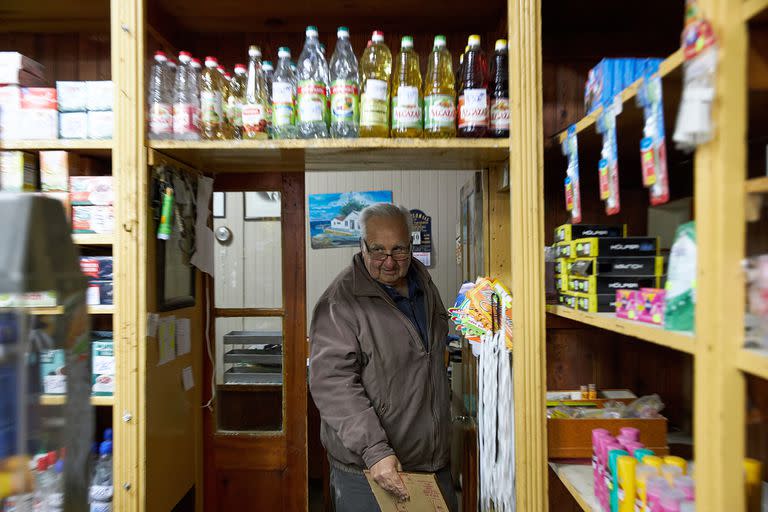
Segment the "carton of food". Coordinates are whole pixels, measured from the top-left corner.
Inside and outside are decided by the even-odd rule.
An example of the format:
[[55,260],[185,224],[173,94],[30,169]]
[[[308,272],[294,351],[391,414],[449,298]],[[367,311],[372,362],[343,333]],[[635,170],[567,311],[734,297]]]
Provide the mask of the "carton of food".
[[41,190],[45,192],[65,192],[69,190],[69,183],[70,175],[76,174],[79,167],[79,158],[76,153],[65,151],[40,151],[39,155],[40,167],[40,178]]
[[114,116],[112,111],[90,111],[87,113],[88,133],[88,138],[93,139],[111,139],[113,135]]
[[72,224],[73,232],[79,234],[111,234],[114,230],[114,211],[113,206],[82,206],[76,205],[72,207]]
[[103,206],[112,205],[114,201],[113,180],[111,176],[71,176],[69,182],[69,189],[71,196],[71,201],[73,205],[84,206],[90,205]]
[[88,117],[86,112],[59,112],[59,137],[63,139],[83,139],[88,138]]
[[56,88],[58,99],[58,108],[60,112],[86,112],[87,99],[86,82],[82,81],[56,81]]
[[37,190],[38,180],[38,160],[36,154],[19,151],[2,151],[0,154],[0,191],[15,192],[33,191]]
[[85,81],[86,97],[86,109],[89,111],[109,111],[113,110],[113,85],[112,81]]

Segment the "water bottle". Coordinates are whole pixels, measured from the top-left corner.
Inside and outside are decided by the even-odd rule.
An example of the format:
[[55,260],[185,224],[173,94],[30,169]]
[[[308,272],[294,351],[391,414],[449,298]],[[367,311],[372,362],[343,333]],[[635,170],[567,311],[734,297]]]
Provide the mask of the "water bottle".
[[305,30],[306,37],[305,44],[298,61],[298,116],[297,125],[300,139],[328,138],[328,131],[326,123],[328,68],[326,61],[319,47],[317,27],[310,26]]
[[51,474],[49,471],[49,460],[47,454],[38,457],[35,466],[34,476],[35,484],[35,490],[33,500],[33,509],[35,512],[46,511],[48,507],[48,500],[51,487]]
[[60,459],[55,463],[49,484],[48,501],[47,499],[48,508],[46,512],[60,512],[64,510],[64,501],[65,497],[64,488],[64,477],[63,473],[64,465],[64,460]]
[[267,104],[267,130],[270,138],[274,138],[272,121],[273,117],[272,112],[272,104],[273,104],[271,96],[272,92],[272,85],[275,71],[271,61],[263,61],[263,67],[267,89],[267,93],[269,97]]
[[90,512],[112,512],[113,484],[112,449],[112,441],[103,441],[100,446],[100,457],[95,469],[92,479],[90,489]]
[[200,111],[201,107],[200,102],[200,83],[202,68],[201,61],[197,58],[192,57],[190,65],[190,95],[194,97],[196,102],[193,115],[193,123],[198,134],[200,131]]
[[156,51],[154,58],[154,63],[152,67],[150,75],[148,99],[149,125],[149,139],[167,139],[172,136],[173,120],[172,110],[167,88],[167,58],[164,52]]
[[166,89],[169,99],[173,99],[174,87],[174,83],[177,71],[177,65],[175,61],[171,56],[166,60],[167,71],[165,75],[166,85]]
[[330,129],[332,138],[358,138],[359,124],[359,76],[358,63],[349,39],[349,30],[345,27],[339,27],[337,31],[337,45],[330,61],[331,93],[331,124]]
[[295,124],[296,78],[292,67],[290,50],[286,47],[280,47],[278,53],[278,62],[271,85],[273,139],[295,139],[297,135],[297,128]]
[[197,91],[192,88],[192,78],[195,72],[191,67],[191,53],[183,51],[179,55],[179,64],[175,77],[173,111],[173,130],[174,138],[180,140],[199,140],[199,128],[195,126],[195,112],[199,107],[199,97]]

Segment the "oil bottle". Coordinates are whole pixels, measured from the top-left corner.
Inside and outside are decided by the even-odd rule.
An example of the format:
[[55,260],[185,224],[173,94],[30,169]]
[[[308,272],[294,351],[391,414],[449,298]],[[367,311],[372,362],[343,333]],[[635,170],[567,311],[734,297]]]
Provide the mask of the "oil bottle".
[[446,138],[455,137],[456,133],[455,105],[456,99],[451,57],[446,47],[446,37],[438,34],[434,39],[433,49],[429,57],[425,79],[423,95],[424,99],[424,137],[429,138]]
[[245,100],[246,78],[247,71],[245,64],[235,64],[235,75],[230,82],[230,93],[227,99],[227,117],[230,121],[232,125],[233,139],[242,139],[243,126],[242,117],[242,105]]
[[200,90],[201,108],[201,139],[214,140],[222,139],[222,128],[223,114],[221,84],[221,75],[217,69],[218,65],[216,58],[208,56],[205,60],[205,69],[201,76]]
[[401,49],[395,65],[395,70],[392,81],[392,121],[391,136],[397,138],[416,138],[421,137],[423,131],[422,116],[422,79],[420,71],[418,54],[413,50],[413,39],[409,36],[403,36],[401,42]]
[[389,49],[384,42],[384,34],[380,31],[374,31],[371,39],[372,43],[364,52],[360,61],[361,83],[360,132],[360,137],[389,137],[389,108],[390,80],[392,69],[392,57]]
[[217,68],[221,74],[220,78],[222,99],[223,118],[222,127],[222,138],[229,140],[234,139],[234,119],[232,116],[233,112],[229,108],[229,100],[232,95],[231,80],[231,75],[222,67]]
[[488,68],[486,58],[480,46],[480,35],[470,35],[468,42],[469,50],[465,56],[458,105],[458,136],[472,138],[485,137],[488,132],[489,121]]
[[504,39],[498,39],[495,44],[495,48],[493,64],[492,81],[490,88],[490,136],[498,138],[504,138],[509,137],[510,129],[509,92],[508,86],[509,74],[508,63],[508,52],[507,41]]
[[253,45],[249,47],[249,61],[246,84],[245,101],[242,107],[243,139],[268,139],[267,126],[268,122],[267,117],[268,110],[267,105],[269,97],[264,73],[261,62],[261,50]]

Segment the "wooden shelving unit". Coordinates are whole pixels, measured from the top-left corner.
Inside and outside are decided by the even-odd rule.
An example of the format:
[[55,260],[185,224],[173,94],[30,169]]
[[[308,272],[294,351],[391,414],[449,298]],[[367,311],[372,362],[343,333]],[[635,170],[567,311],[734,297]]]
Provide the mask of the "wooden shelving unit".
[[748,194],[757,194],[768,193],[768,176],[746,180],[745,189]]
[[765,14],[768,9],[768,1],[764,0],[744,0],[741,8],[744,21],[750,21],[759,16],[760,15]]
[[600,506],[594,493],[593,470],[591,465],[579,464],[566,464],[550,462],[549,466],[553,470],[584,512],[601,512]]
[[[66,397],[63,395],[40,395],[40,404],[46,406],[58,406],[66,404]],[[108,396],[91,396],[90,401],[93,406],[110,407],[114,405],[114,397]]]
[[744,373],[764,379],[768,379],[768,351],[760,349],[741,348],[736,355],[736,365]]
[[[64,306],[56,306],[54,307],[36,307],[24,309],[29,314],[37,316],[54,315],[60,315],[64,313]],[[94,305],[92,306],[88,306],[88,313],[92,315],[110,315],[114,314],[116,309],[114,305]]]
[[61,150],[72,151],[87,155],[104,157],[108,157],[111,153],[114,146],[114,140],[88,139],[57,139],[53,140],[6,140],[0,141],[0,150],[14,150],[29,151],[52,150]]
[[113,234],[73,234],[72,237],[74,243],[82,246],[112,246],[115,238]]

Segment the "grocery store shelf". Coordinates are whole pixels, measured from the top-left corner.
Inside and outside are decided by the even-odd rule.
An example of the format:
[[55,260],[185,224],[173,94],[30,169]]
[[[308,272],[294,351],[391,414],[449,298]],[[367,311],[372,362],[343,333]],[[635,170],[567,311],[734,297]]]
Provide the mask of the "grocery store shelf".
[[404,139],[360,138],[356,139],[287,140],[240,140],[194,141],[156,140],[147,141],[148,147],[204,172],[247,172],[291,170],[295,171],[346,170],[388,170],[397,169],[430,170],[436,169],[455,170],[461,169],[472,170],[486,168],[488,164],[505,161],[509,154],[509,139]]
[[768,9],[768,0],[745,0],[742,4],[742,13],[744,21],[750,21],[762,14]]
[[106,246],[113,245],[114,239],[114,235],[110,234],[73,234],[72,236],[73,242],[77,245],[85,245],[83,246],[93,245]]
[[768,379],[768,350],[747,348],[743,348],[738,351],[736,358],[736,366],[742,371],[751,375],[759,377],[764,379]]
[[603,329],[615,332],[623,335],[630,336],[686,353],[693,354],[695,338],[692,334],[683,332],[665,330],[658,326],[616,318],[614,313],[588,313],[579,311],[562,306],[546,306],[546,312]]
[[[58,405],[64,405],[66,402],[66,395],[40,395],[40,404],[45,406]],[[112,406],[114,403],[114,396],[91,396],[90,401],[93,406]]]
[[[681,67],[684,61],[683,49],[679,49],[659,64],[659,76],[664,77]],[[602,112],[603,108],[599,106],[596,110],[584,117],[576,123],[576,133],[579,133],[594,125]],[[638,80],[621,92],[622,102],[625,103],[636,96],[642,81]],[[556,136],[560,144],[564,141],[567,134],[567,129]]]
[[747,193],[768,193],[768,176],[763,177],[755,178],[747,180],[745,184],[745,188]]
[[58,139],[54,140],[0,140],[0,150],[23,150],[28,151],[51,150],[66,150],[94,156],[109,156],[113,147],[113,140],[87,139]]
[[[55,307],[43,307],[21,308],[20,309],[32,315],[40,316],[45,315],[58,315],[63,314],[64,310],[63,306],[57,306]],[[114,314],[115,310],[114,305],[99,305],[97,306],[88,306],[88,313],[92,315],[100,314],[109,315]]]
[[593,474],[591,465],[585,464],[563,464],[550,462],[549,465],[557,475],[582,509],[586,512],[600,512],[600,507],[594,492],[594,487]]

